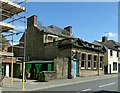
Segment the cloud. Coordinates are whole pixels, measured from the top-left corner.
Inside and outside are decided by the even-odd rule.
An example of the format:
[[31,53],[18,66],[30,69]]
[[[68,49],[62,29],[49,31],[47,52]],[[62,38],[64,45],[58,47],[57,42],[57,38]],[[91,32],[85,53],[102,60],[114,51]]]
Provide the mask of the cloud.
[[116,33],[108,32],[108,37],[116,37],[118,35]]
[[118,41],[118,34],[116,33],[110,32],[106,32],[102,35],[105,36],[109,37],[108,38],[108,40],[113,40]]
[[117,34],[115,33],[110,32],[106,32],[102,35],[109,37],[107,38],[117,37]]

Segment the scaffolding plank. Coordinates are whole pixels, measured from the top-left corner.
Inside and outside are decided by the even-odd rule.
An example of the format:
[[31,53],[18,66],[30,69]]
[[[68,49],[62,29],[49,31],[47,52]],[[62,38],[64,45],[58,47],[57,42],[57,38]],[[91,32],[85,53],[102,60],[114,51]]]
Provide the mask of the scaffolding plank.
[[14,56],[14,54],[10,52],[1,52],[0,50],[0,55],[5,56]]
[[6,32],[10,30],[12,30],[16,27],[12,25],[7,23],[0,22],[0,32]]
[[[21,12],[25,11],[25,7],[24,7],[12,2],[13,1],[7,0],[0,0],[1,5],[0,8],[2,12],[0,13],[4,14],[2,16],[2,20],[4,20],[8,18],[9,18],[15,14],[17,14]],[[2,11],[3,10],[5,11]]]

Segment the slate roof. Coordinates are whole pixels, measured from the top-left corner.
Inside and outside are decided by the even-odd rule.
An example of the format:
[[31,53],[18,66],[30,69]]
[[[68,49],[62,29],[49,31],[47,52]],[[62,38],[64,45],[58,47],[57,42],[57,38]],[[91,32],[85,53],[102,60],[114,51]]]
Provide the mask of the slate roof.
[[114,42],[115,44],[120,47],[120,43],[115,41]]
[[54,25],[52,25],[45,27],[47,26],[37,25],[37,28],[41,31],[55,35],[64,37],[69,38],[76,38],[72,35],[69,35],[67,30],[63,29],[60,28]]
[[[79,47],[91,50],[99,51],[100,50],[102,52],[106,52],[106,50],[103,50],[103,46],[98,45],[91,43],[90,43],[86,41],[81,40],[83,39],[75,38],[74,39],[68,38],[70,39],[65,39],[53,42],[46,43],[45,46],[48,45],[52,44],[53,45],[57,45],[55,46],[61,47],[68,46],[66,47],[72,46]],[[93,44],[93,48],[92,46]]]
[[108,40],[105,42],[100,42],[95,40],[93,43],[105,46],[109,49],[116,50],[117,52],[118,48],[115,46],[120,46],[120,43],[113,40]]

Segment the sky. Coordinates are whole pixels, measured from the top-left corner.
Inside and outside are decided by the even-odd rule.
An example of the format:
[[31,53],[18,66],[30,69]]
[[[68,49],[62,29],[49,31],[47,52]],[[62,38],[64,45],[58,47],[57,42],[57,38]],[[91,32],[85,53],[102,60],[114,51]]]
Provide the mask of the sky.
[[[33,15],[37,15],[40,23],[45,26],[54,25],[59,26],[57,27],[63,28],[70,25],[72,26],[72,32],[75,37],[91,42],[95,40],[101,40],[102,36],[108,36],[110,40],[111,39],[117,41],[118,39],[118,3],[116,2],[78,2],[28,2],[27,5],[27,17],[29,17]],[[18,29],[22,31],[24,28],[20,23],[18,24],[16,24]],[[18,36],[13,37],[17,40],[22,36],[20,34],[19,36]]]

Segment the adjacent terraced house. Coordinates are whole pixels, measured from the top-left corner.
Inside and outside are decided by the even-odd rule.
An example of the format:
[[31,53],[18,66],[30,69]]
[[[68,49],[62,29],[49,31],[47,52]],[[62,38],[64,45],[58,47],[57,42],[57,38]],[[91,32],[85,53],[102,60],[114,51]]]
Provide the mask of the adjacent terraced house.
[[[81,39],[77,38],[72,35],[72,26],[68,26],[62,29],[54,25],[46,26],[44,26],[40,24],[38,24],[37,15],[36,17],[35,15],[28,18],[27,23],[26,35],[24,33],[20,40],[20,42],[24,42],[25,38],[24,37],[26,36],[26,54],[26,65],[31,64],[33,64],[28,67],[25,68],[29,68],[29,72],[33,75],[32,73],[36,74],[41,71],[54,71],[55,73],[55,78],[74,78],[82,76],[102,75],[103,73],[104,75],[104,58],[105,48],[98,45],[93,44],[85,41]],[[23,53],[21,52],[24,50],[20,49],[14,48],[14,53],[16,57],[21,57]],[[19,44],[15,46],[22,46],[22,44]],[[30,67],[32,67],[32,72],[30,72]],[[39,66],[39,67],[37,66],[38,64]]]
[[119,61],[120,55],[120,43],[117,42],[113,40],[108,40],[108,37],[104,36],[103,38],[102,36],[102,42],[96,41],[95,39],[94,44],[102,45],[100,46],[105,46],[107,51],[105,54],[105,73],[111,74],[112,73],[118,73],[119,70],[120,72],[120,65]]
[[[1,34],[2,37],[0,39],[0,48],[1,46],[0,51],[0,56],[3,58],[0,58],[0,62],[2,63],[2,67],[0,68],[2,68],[2,72],[3,76],[9,77],[10,75],[10,73],[11,69],[10,71],[12,59],[13,53],[9,52],[8,51],[8,47],[10,47],[10,42],[6,39],[4,35]],[[16,59],[13,59],[13,62],[16,63]]]

